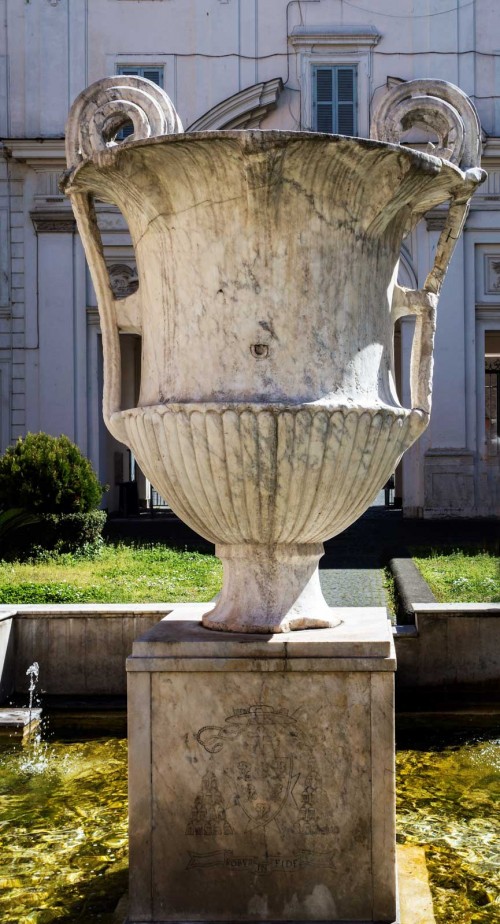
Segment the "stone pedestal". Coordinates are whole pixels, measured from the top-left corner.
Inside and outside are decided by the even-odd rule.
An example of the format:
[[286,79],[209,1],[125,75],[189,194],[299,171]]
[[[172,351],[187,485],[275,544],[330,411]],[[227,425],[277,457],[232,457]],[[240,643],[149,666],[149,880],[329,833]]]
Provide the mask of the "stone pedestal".
[[337,628],[299,631],[271,636],[222,634],[202,628],[200,621],[206,605],[178,605],[165,619],[134,643],[132,656],[128,659],[130,771],[130,924],[200,921],[319,921],[394,922],[396,914],[394,726],[393,689],[395,658],[390,628],[384,608],[336,609],[332,615],[343,620]]

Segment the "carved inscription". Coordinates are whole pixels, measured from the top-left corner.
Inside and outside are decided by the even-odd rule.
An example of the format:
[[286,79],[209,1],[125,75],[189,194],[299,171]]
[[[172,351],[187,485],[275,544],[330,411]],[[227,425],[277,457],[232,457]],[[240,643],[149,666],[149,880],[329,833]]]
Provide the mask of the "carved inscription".
[[280,872],[290,872],[308,867],[334,868],[334,859],[331,854],[306,851],[301,852],[296,855],[276,856],[268,856],[261,858],[254,856],[236,856],[232,850],[217,850],[206,854],[190,853],[187,869],[197,868],[202,869],[223,868],[240,871],[249,871],[261,873]]
[[[243,709],[236,709],[221,726],[203,726],[195,735],[197,741],[210,757],[186,827],[188,836],[217,837],[263,831],[271,826],[285,839],[291,835],[322,837],[335,832],[331,818],[331,809],[317,762],[317,755],[321,747],[310,730],[287,710],[259,704]],[[302,850],[294,855],[257,857],[236,855],[232,850],[219,849],[204,853],[190,852],[188,869],[221,867],[261,872],[290,871],[310,865],[332,866],[333,861],[328,851]]]

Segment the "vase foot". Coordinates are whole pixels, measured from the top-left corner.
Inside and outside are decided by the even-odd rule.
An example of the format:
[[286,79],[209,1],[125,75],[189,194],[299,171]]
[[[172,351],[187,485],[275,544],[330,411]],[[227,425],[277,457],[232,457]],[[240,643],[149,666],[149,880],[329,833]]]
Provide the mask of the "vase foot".
[[332,611],[324,599],[319,580],[318,562],[324,551],[322,543],[298,545],[220,545],[216,547],[216,553],[223,563],[224,573],[223,587],[214,608],[203,616],[202,622],[205,627],[216,631],[273,634],[305,629],[332,628],[340,624],[341,620],[334,617]]

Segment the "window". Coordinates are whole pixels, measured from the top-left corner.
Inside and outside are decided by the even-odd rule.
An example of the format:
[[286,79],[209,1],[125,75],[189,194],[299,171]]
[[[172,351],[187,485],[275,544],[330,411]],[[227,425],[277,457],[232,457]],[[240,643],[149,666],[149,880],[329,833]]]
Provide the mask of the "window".
[[489,455],[499,455],[500,443],[500,331],[492,331],[486,330],[485,335],[485,432]]
[[300,129],[369,137],[370,76],[372,72],[372,51],[382,36],[374,26],[350,25],[331,27],[313,27],[298,25],[293,27],[288,39],[297,57],[298,88],[300,92]]
[[[121,65],[117,67],[117,75],[126,75],[139,76],[150,80],[159,86],[163,88],[163,67],[154,67],[129,65]],[[116,136],[116,141],[121,141],[133,134],[133,124],[130,120],[119,131]]]
[[117,69],[117,74],[139,76],[150,80],[158,85],[158,86],[163,87],[163,67],[159,67],[137,66],[133,65],[129,66],[125,65],[120,65]]
[[352,136],[357,134],[356,101],[357,74],[355,66],[337,66],[313,66],[313,129],[320,132],[333,133]]

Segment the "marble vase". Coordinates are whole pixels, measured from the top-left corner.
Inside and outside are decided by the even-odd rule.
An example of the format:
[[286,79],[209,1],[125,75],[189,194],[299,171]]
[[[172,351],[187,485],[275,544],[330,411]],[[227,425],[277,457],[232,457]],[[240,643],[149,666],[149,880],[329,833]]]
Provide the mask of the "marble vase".
[[[151,82],[130,76],[100,80],[77,97],[66,128],[68,169],[62,184],[72,202],[98,297],[104,353],[104,419],[110,431],[130,448],[146,475],[183,521],[214,544],[224,566],[224,585],[216,605],[203,614],[203,625],[215,630],[269,633],[332,625],[333,617],[321,593],[317,567],[324,541],[347,527],[367,509],[405,451],[426,428],[431,407],[432,351],[438,293],[473,191],[484,175],[479,169],[479,128],[473,107],[461,92],[438,81],[410,83],[375,116],[373,140],[299,132],[226,131],[185,134],[168,96]],[[124,299],[113,298],[94,211],[94,197],[117,205],[129,225],[138,269],[139,291]],[[401,241],[426,211],[448,200],[451,204],[432,270],[421,291],[403,290],[396,281]],[[417,315],[412,358],[411,408],[402,407],[396,395],[393,366],[393,327],[402,314]],[[122,408],[119,331],[135,332],[143,338],[140,398],[136,407]],[[393,142],[415,122],[428,124],[433,118],[443,145],[429,154]],[[119,145],[113,138],[126,118],[133,122],[134,134]]]

